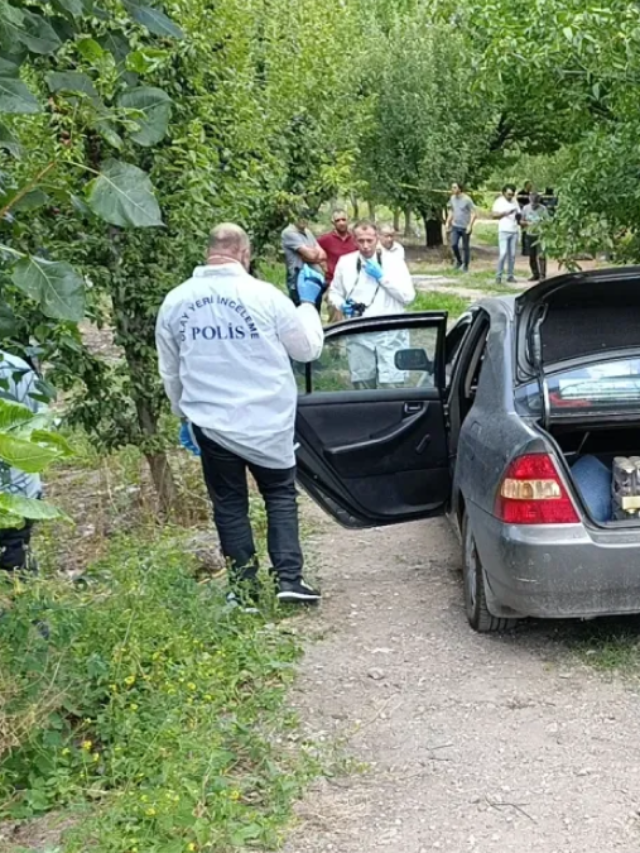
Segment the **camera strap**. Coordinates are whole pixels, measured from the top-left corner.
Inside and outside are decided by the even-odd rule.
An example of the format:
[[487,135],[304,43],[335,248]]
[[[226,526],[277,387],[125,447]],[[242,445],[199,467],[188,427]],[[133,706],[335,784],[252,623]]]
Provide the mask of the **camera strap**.
[[[356,268],[357,275],[356,280],[351,290],[347,296],[346,301],[350,300],[353,293],[358,286],[363,264],[361,255],[359,254],[357,259]],[[380,282],[378,282],[373,296],[370,303],[364,307],[366,311],[372,305],[376,298],[380,289]],[[376,252],[376,258],[378,263],[381,267],[383,266],[382,259],[382,252],[379,248]]]

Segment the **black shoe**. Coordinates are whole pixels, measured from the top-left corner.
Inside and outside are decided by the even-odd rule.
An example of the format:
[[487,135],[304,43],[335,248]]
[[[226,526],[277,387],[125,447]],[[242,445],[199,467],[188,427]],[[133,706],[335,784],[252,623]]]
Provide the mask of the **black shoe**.
[[320,600],[321,596],[320,592],[314,589],[302,579],[293,582],[283,581],[280,582],[277,598],[280,602],[289,603],[316,603]]
[[510,276],[507,278],[507,282],[510,283],[516,283],[517,280],[516,279],[514,276]]

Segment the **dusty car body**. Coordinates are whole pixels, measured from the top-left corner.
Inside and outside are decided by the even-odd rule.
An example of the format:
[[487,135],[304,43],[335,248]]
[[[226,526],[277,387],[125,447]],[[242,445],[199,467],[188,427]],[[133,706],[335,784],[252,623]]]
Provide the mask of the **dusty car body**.
[[[640,612],[640,522],[634,509],[624,519],[594,518],[588,493],[573,478],[574,465],[588,456],[609,472],[616,457],[640,454],[640,267],[561,275],[518,295],[487,298],[474,305],[447,334],[447,314],[434,312],[349,321],[328,328],[324,355],[301,376],[297,421],[299,484],[338,521],[348,527],[378,526],[449,514],[461,535],[465,609],[472,628],[481,631],[501,630],[521,617],[566,618]],[[364,341],[372,352],[379,334],[397,341],[396,366],[403,381],[385,385],[373,378],[368,388],[355,387],[350,380],[349,359]]]

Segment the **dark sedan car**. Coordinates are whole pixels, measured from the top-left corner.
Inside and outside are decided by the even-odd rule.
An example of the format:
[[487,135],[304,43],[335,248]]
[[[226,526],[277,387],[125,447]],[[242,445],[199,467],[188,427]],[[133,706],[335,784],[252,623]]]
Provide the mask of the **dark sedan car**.
[[[327,329],[324,355],[301,376],[297,423],[299,481],[308,493],[339,522],[348,527],[379,526],[450,514],[461,535],[465,606],[470,625],[478,631],[499,630],[520,617],[581,617],[640,612],[640,267],[557,276],[517,296],[489,298],[472,307],[447,334],[446,313],[430,312],[344,322]],[[371,387],[354,386],[353,372],[364,356],[372,367]],[[583,469],[598,471],[595,480],[584,476]],[[389,352],[393,352],[393,371],[389,370]]]

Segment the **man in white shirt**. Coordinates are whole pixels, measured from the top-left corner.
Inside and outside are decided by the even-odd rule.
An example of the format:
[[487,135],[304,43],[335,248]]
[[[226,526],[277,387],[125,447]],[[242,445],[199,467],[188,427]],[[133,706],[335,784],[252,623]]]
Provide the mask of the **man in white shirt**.
[[516,188],[512,185],[507,185],[503,188],[502,195],[497,198],[492,209],[493,218],[499,220],[498,228],[499,234],[499,258],[496,281],[501,284],[505,263],[508,269],[508,276],[507,281],[511,283],[516,281],[514,274],[519,231],[520,207],[515,198]]
[[395,255],[398,259],[405,260],[405,251],[404,246],[397,241],[397,234],[394,227],[390,225],[383,225],[380,229],[380,244],[383,249],[390,254]]
[[[378,234],[375,224],[364,221],[355,226],[354,235],[359,251],[342,257],[338,262],[328,296],[329,302],[343,318],[385,316],[403,313],[416,296],[411,276],[404,260],[378,248]],[[405,382],[405,373],[395,368],[395,352],[407,346],[406,335],[403,331],[357,334],[347,340],[347,347],[352,383],[357,390],[396,386]]]
[[302,580],[303,557],[300,545],[295,484],[294,426],[298,391],[289,359],[307,363],[320,357],[324,336],[315,303],[321,287],[303,276],[298,286],[299,308],[273,286],[249,276],[250,246],[247,234],[236,225],[225,223],[214,228],[210,237],[206,265],[195,268],[192,278],[170,292],[159,311],[156,333],[160,373],[174,413],[193,425],[193,434],[201,455],[205,481],[214,507],[214,518],[231,580],[230,603],[235,603],[239,594],[255,598],[258,564],[249,518],[249,504],[246,471],[250,470],[264,499],[268,521],[268,550],[279,584],[278,599],[288,602],[316,602],[321,595]]

